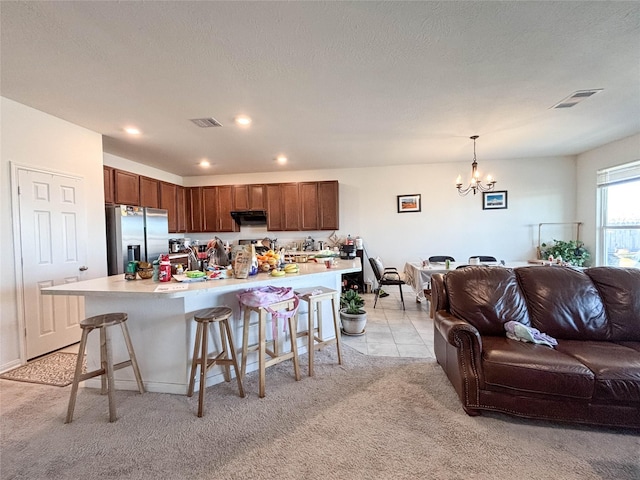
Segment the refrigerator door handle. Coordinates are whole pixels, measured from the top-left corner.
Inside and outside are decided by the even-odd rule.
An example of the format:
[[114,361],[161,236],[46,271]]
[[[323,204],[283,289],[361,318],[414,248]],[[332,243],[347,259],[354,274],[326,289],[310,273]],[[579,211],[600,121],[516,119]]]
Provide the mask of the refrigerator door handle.
[[88,267],[86,266],[83,266],[79,267],[80,272],[81,271],[85,271],[88,270]]

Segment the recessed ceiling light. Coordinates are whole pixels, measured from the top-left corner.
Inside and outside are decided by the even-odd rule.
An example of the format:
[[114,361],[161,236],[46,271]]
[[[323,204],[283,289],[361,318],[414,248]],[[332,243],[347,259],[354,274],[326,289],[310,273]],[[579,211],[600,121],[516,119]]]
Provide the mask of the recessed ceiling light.
[[125,130],[125,132],[131,135],[140,135],[141,133],[141,132],[138,128],[134,127],[127,127],[123,130]]
[[283,164],[287,163],[288,160],[286,156],[284,155],[280,155],[278,156],[277,156],[276,160],[279,164]]
[[240,126],[249,126],[252,122],[251,118],[245,115],[239,115],[235,117],[235,123]]
[[210,166],[210,162],[208,160],[204,159],[199,162],[199,166],[205,168]]

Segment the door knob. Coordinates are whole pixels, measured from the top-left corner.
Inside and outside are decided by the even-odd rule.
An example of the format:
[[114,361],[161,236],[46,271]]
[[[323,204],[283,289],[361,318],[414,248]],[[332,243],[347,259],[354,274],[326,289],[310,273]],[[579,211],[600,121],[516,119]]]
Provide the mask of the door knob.
[[88,267],[86,266],[83,266],[79,267],[80,272],[81,271],[85,271],[88,270]]

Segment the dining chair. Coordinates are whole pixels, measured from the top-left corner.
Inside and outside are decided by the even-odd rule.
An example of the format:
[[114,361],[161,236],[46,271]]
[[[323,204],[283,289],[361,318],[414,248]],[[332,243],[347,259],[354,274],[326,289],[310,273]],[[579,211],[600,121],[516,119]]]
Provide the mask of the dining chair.
[[401,278],[397,268],[393,267],[384,267],[380,259],[368,257],[370,264],[378,283],[378,287],[376,290],[374,304],[374,310],[376,305],[382,286],[395,285],[399,286],[401,301],[403,310],[405,310],[402,287],[405,283]]
[[428,258],[429,263],[430,262],[446,262],[446,260],[449,260],[451,262],[455,262],[455,260],[453,257],[449,256],[432,256]]
[[474,258],[478,258],[478,261],[481,262],[496,262],[497,260],[495,257],[491,256],[471,256],[473,257],[469,257],[469,263],[471,263],[471,259]]

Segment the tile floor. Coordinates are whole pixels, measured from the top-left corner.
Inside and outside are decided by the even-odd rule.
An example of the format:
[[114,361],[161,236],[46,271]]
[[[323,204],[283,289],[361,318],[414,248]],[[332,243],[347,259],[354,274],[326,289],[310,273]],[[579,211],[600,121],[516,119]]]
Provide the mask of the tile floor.
[[342,341],[351,347],[365,354],[376,356],[435,358],[433,350],[433,322],[428,313],[428,302],[417,303],[415,293],[408,287],[403,290],[406,310],[402,310],[399,292],[397,287],[390,287],[384,290],[390,295],[383,298],[379,298],[375,310],[373,307],[375,294],[363,294],[367,316],[367,323],[364,336],[352,336],[342,335]]
[[[375,356],[435,358],[433,350],[433,322],[428,313],[429,304],[425,300],[421,303],[416,302],[416,296],[410,288],[404,287],[403,292],[406,308],[403,312],[398,289],[394,287],[385,290],[390,296],[379,298],[375,310],[373,307],[375,294],[363,294],[367,316],[367,325],[363,336],[353,336],[341,335],[342,342],[364,354]],[[78,353],[79,342],[61,350],[65,352]]]

